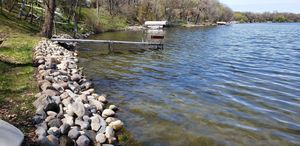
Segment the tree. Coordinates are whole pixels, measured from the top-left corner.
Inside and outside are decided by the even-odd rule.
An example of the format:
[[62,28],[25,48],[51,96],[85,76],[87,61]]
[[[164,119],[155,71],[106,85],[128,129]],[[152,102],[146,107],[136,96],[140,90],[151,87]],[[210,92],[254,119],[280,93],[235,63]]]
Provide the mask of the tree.
[[48,38],[51,38],[52,36],[53,26],[53,22],[55,15],[56,3],[55,5],[56,0],[46,0],[44,1],[45,5],[45,18],[42,31],[42,35]]

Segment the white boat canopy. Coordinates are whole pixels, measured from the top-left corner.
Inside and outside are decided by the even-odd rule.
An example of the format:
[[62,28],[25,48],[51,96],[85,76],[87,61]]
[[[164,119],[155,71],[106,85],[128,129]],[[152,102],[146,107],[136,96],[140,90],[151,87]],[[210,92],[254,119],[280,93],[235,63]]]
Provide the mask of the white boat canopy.
[[146,26],[166,26],[167,25],[167,21],[147,21],[143,24]]

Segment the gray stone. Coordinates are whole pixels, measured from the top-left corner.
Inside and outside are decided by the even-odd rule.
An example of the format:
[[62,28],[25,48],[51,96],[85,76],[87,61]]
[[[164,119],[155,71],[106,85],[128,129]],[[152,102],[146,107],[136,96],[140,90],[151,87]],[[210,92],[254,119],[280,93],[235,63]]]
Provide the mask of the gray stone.
[[38,137],[37,142],[39,145],[44,146],[56,146],[58,145],[54,145],[56,144],[48,140],[48,138],[44,136],[40,136],[42,137]]
[[60,131],[59,128],[55,127],[50,127],[52,128],[49,128],[47,132],[49,135],[53,135],[57,137],[61,136],[60,135]]
[[68,132],[68,136],[73,139],[77,139],[80,135],[80,133],[77,128],[73,128]]
[[91,116],[91,129],[95,131],[98,131],[100,128],[101,127],[100,122],[100,117],[99,119],[100,116],[95,114],[92,118]]
[[62,124],[61,120],[59,118],[55,118],[51,120],[50,120],[48,124],[49,127],[55,127],[59,128]]
[[80,89],[80,87],[78,83],[76,82],[70,82],[69,81],[68,86],[75,94],[79,93]]
[[59,92],[51,89],[46,89],[48,90],[45,90],[41,93],[44,94],[46,96],[55,96],[59,95]]
[[69,104],[65,107],[67,107],[66,112],[69,116],[73,116],[74,114],[73,108],[71,104]]
[[59,84],[58,83],[54,83],[53,82],[52,87],[58,91],[58,92],[63,93],[64,92],[64,88]]
[[39,127],[35,130],[36,135],[41,136],[46,136],[47,134],[46,130],[42,127],[41,126]]
[[105,143],[106,139],[106,136],[102,133],[98,133],[96,136],[96,140],[97,142],[103,144],[101,143]]
[[75,118],[75,125],[81,126],[79,127],[83,130],[84,129],[88,129],[90,126],[89,122],[82,121],[82,120],[77,118],[76,120]]
[[100,102],[107,103],[106,96],[107,95],[100,95],[102,96],[98,96],[97,98]]
[[45,122],[48,122],[55,118],[56,117],[51,116],[47,116],[49,117],[46,117]]
[[115,115],[115,112],[113,110],[109,109],[105,109],[102,113],[102,117],[104,118],[109,117],[111,117]]
[[105,132],[105,136],[108,138],[114,137],[115,135],[113,128],[111,126],[107,126]]
[[50,142],[57,146],[59,145],[59,140],[56,136],[52,135],[48,135],[47,138]]
[[113,117],[108,117],[105,121],[108,123],[106,124],[111,124],[109,123],[119,120]]
[[60,95],[60,96],[62,100],[67,99],[69,96],[67,92],[65,92]]
[[83,103],[81,102],[77,102],[77,101],[72,104],[72,109],[75,114],[79,117],[83,117],[85,113],[85,109]]
[[89,146],[90,145],[90,141],[88,137],[84,135],[81,135],[76,141],[77,145],[80,146]]
[[96,140],[96,132],[92,130],[88,130],[84,131],[86,136],[93,142],[97,141]]
[[83,121],[88,122],[92,121],[91,120],[89,116],[85,115],[84,117],[83,115]]
[[35,115],[32,119],[32,123],[35,124],[39,124],[43,122],[43,117],[38,115]]
[[71,80],[74,81],[79,81],[81,79],[81,75],[77,74],[75,74],[71,76]]
[[44,80],[42,84],[40,86],[41,90],[44,91],[48,89],[49,89],[53,88],[51,87],[51,83],[48,81]]
[[112,127],[113,127],[114,130],[117,131],[123,128],[124,123],[120,120],[119,120],[112,122],[108,125]]
[[60,104],[61,103],[61,99],[60,96],[52,96],[52,99],[57,103],[55,104]]
[[59,107],[58,105],[52,97],[49,96],[44,99],[46,100],[43,100],[43,103],[41,103],[44,108],[44,109],[46,112],[49,111],[53,111],[57,113],[59,112]]
[[110,109],[114,111],[117,111],[118,110],[117,106],[113,105],[110,105],[109,108]]
[[97,110],[102,111],[103,111],[103,103],[99,101],[92,99],[90,99],[89,102],[92,106],[95,106]]
[[74,122],[73,117],[66,114],[65,114],[63,119],[62,120],[63,124],[67,124],[71,126],[75,125],[74,124]]
[[49,116],[56,117],[57,113],[52,111],[47,111],[47,115]]
[[71,98],[67,98],[62,100],[62,104],[66,107],[70,104],[71,104]]
[[69,124],[64,124],[59,127],[61,128],[59,128],[62,134],[67,134],[69,131],[71,127]]
[[60,137],[60,145],[58,146],[75,146],[75,144],[74,140],[73,140],[69,137],[65,135],[64,135]]

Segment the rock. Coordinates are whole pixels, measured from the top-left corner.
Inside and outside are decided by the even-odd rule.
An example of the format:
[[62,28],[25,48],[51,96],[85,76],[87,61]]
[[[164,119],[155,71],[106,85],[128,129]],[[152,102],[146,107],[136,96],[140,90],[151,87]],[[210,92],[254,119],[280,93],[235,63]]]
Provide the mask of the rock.
[[57,103],[55,104],[60,104],[61,103],[61,99],[60,96],[52,96],[52,99]]
[[63,134],[67,134],[69,131],[71,127],[69,124],[62,124],[59,129],[60,129],[61,133]]
[[40,136],[42,137],[38,137],[37,142],[39,145],[44,146],[56,146],[55,143],[52,142],[48,140],[48,138],[44,136]]
[[38,127],[35,131],[35,132],[38,137],[42,136],[46,136],[47,134],[46,130],[42,127]]
[[45,129],[46,132],[48,128],[46,121],[45,123],[45,121],[39,124],[36,124],[35,127],[37,128],[41,127],[41,128]]
[[55,127],[59,128],[62,124],[61,120],[57,118],[50,120],[48,124],[49,127]]
[[88,122],[92,121],[91,120],[89,116],[85,115],[84,117],[83,115],[83,121]]
[[113,129],[117,131],[123,128],[124,123],[120,120],[119,120],[112,122],[108,125],[112,127],[113,127]]
[[63,124],[67,124],[71,126],[75,125],[74,124],[73,117],[66,114],[65,114],[63,119],[62,120]]
[[32,119],[32,123],[36,125],[37,124],[39,124],[43,122],[43,117],[38,115],[35,115]]
[[78,83],[76,82],[70,82],[69,81],[68,86],[75,94],[79,93],[80,89],[80,87]]
[[46,89],[48,90],[45,90],[41,93],[44,94],[46,96],[55,96],[59,95],[59,92],[51,89]]
[[81,135],[76,141],[77,145],[80,146],[89,146],[90,145],[90,141],[88,137],[84,135]]
[[52,111],[47,111],[47,115],[49,116],[56,117],[57,113]]
[[45,122],[48,122],[55,118],[56,117],[51,116],[47,116],[49,117],[46,117]]
[[71,98],[75,99],[78,95],[74,93],[70,90],[67,89],[65,90]]
[[113,117],[108,117],[105,121],[108,123],[106,124],[111,124],[109,123],[119,120]]
[[67,92],[65,92],[60,95],[60,96],[62,100],[67,99],[69,96]]
[[75,74],[71,76],[71,80],[74,81],[79,81],[81,79],[81,75],[77,74]]
[[47,115],[43,108],[41,106],[40,108],[36,110],[36,115],[41,116],[44,120],[47,116]]
[[84,129],[88,129],[90,126],[89,122],[86,122],[79,119],[76,119],[75,121],[75,125],[81,126],[79,127],[83,130]]
[[56,136],[52,135],[48,135],[47,138],[50,142],[57,146],[59,145],[59,140]]
[[67,98],[62,100],[62,104],[66,107],[70,104],[71,104],[71,98]]
[[73,128],[68,132],[68,136],[73,139],[77,139],[80,135],[80,133],[77,128]]
[[87,81],[85,82],[84,82],[80,85],[81,89],[87,90],[92,87],[92,83]]
[[67,106],[66,113],[71,116],[75,115],[74,114],[73,108],[71,104],[68,104]]
[[99,117],[101,116],[97,115],[93,115],[95,116],[91,117],[91,129],[95,131],[98,131],[100,128],[101,127],[100,122],[100,118]]
[[95,106],[97,110],[102,111],[103,111],[103,103],[102,103],[99,101],[92,99],[88,101],[90,102],[89,103],[93,106]]
[[46,97],[42,104],[42,106],[43,106],[45,111],[47,112],[48,111],[53,111],[57,113],[59,113],[59,106],[58,105],[53,98],[48,96],[49,97]]
[[115,112],[113,110],[109,109],[105,109],[102,113],[102,117],[104,118],[109,117],[111,117],[115,115]]
[[118,110],[117,106],[113,105],[110,105],[109,108],[110,109],[114,111],[117,111]]
[[83,117],[85,113],[85,109],[83,103],[81,102],[77,102],[77,101],[72,104],[72,109],[75,114],[79,117]]
[[96,142],[96,132],[92,130],[87,130],[86,129],[85,134],[92,142]]
[[69,137],[65,135],[64,135],[60,137],[60,142],[59,146],[74,146],[75,144],[75,142]]
[[102,96],[98,96],[97,98],[100,102],[107,103],[106,96],[107,95],[100,95]]
[[65,92],[64,91],[64,88],[59,84],[57,83],[53,83],[52,86],[54,89],[61,93]]
[[45,80],[44,80],[42,84],[40,86],[41,90],[44,91],[48,89],[49,89],[53,88],[51,87],[51,83],[49,81]]
[[114,137],[115,134],[113,128],[111,126],[107,126],[105,132],[105,136],[108,138]]
[[57,137],[61,136],[60,135],[60,131],[59,128],[55,127],[50,127],[52,128],[49,128],[47,132],[49,135],[53,135]]
[[102,133],[98,133],[96,136],[96,140],[97,142],[103,144],[101,143],[105,143],[106,139],[106,136]]

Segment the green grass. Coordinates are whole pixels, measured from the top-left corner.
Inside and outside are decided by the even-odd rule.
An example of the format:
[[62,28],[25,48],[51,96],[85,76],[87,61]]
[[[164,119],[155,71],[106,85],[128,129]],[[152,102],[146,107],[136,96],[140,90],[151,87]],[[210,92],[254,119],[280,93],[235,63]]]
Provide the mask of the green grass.
[[97,32],[113,31],[125,29],[127,25],[126,18],[121,16],[113,16],[109,14],[109,12],[103,9],[100,9],[100,14],[98,17],[96,9],[84,8],[83,8],[81,12],[81,17],[84,22],[88,26],[92,28],[89,28]]
[[1,19],[0,28],[0,34],[6,36],[6,37],[5,41],[1,44],[0,49],[0,61],[6,62],[14,64],[30,64],[32,61],[32,54],[31,50],[37,43],[40,39],[41,38],[36,35],[39,31],[39,26],[36,24],[23,20],[19,20],[14,13],[10,14],[10,13],[4,11],[3,13],[0,13],[0,21]]
[[[34,114],[34,108],[32,104],[35,99],[34,95],[38,90],[37,86],[33,77],[34,72],[34,68],[30,66],[18,66],[4,63],[0,61],[0,106],[1,108],[0,119],[7,121],[19,128],[26,133],[30,128],[31,123],[30,120]],[[8,115],[18,115],[12,119]],[[21,123],[29,123],[25,125]]]

